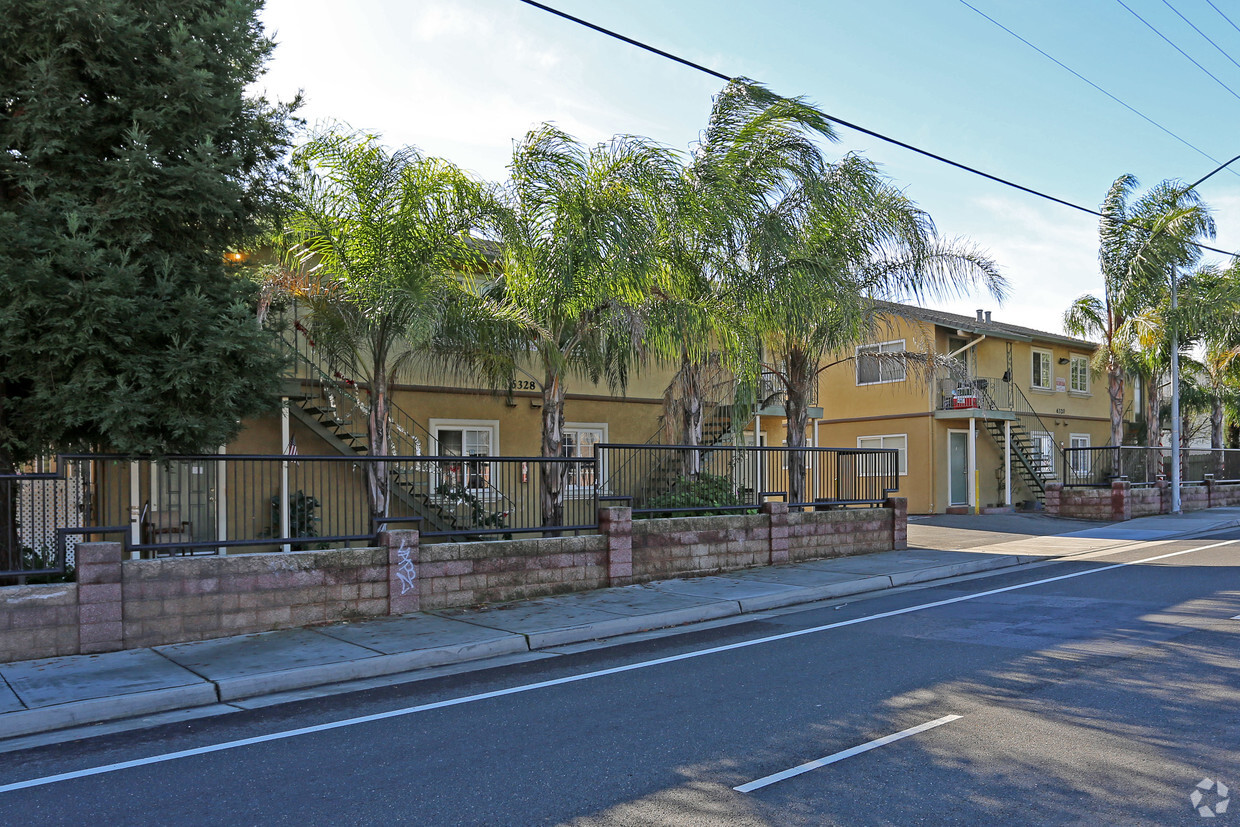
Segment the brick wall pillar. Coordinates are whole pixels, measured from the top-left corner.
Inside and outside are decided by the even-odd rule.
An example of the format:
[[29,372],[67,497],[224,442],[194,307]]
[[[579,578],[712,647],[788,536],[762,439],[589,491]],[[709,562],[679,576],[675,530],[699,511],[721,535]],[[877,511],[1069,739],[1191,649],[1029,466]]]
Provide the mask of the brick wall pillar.
[[113,542],[77,544],[75,554],[79,609],[79,648],[81,653],[86,654],[119,650],[123,648],[122,591],[122,544]]
[[1171,509],[1171,498],[1170,483],[1165,477],[1159,476],[1155,484],[1155,487],[1159,494],[1159,513],[1163,514],[1170,513]]
[[786,503],[777,501],[773,502],[768,501],[762,504],[761,513],[768,515],[770,530],[770,556],[769,560],[771,565],[789,562],[790,558],[790,552],[788,518],[788,507]]
[[597,512],[600,533],[607,538],[608,585],[617,586],[630,584],[633,580],[632,535],[632,507],[623,507],[600,507]]
[[418,567],[420,563],[420,533],[416,530],[393,530],[380,533],[380,544],[388,550],[388,591],[389,601],[388,614],[396,615],[420,611],[421,581],[418,576]]
[[1051,482],[1046,485],[1044,494],[1045,500],[1045,509],[1048,514],[1057,515],[1061,514],[1062,491],[1063,487],[1062,483],[1056,482]]
[[1131,487],[1129,480],[1116,479],[1111,482],[1111,521],[1126,521],[1132,519],[1132,502],[1129,494]]
[[893,514],[892,533],[892,548],[897,550],[902,549],[907,549],[907,526],[908,510],[907,497],[888,497],[884,503],[884,507],[891,509]]

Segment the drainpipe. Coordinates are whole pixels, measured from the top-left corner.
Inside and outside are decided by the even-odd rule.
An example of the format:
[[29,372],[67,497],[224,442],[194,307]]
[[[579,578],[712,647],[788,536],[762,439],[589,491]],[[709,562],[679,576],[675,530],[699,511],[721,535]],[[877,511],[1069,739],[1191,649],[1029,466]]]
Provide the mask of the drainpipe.
[[[975,339],[971,340],[963,346],[952,352],[947,355],[947,358],[953,358],[963,352],[975,346],[983,340],[987,338],[987,334],[983,334]],[[962,333],[964,331],[957,331]]]

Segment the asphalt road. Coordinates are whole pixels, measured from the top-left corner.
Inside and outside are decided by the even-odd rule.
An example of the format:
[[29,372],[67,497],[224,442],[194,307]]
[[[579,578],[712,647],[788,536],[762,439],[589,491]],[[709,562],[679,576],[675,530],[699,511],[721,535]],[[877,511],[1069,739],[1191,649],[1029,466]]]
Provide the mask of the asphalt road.
[[[1202,792],[1198,806],[1216,807],[1240,793],[1240,535],[1235,531],[1206,539],[1143,544],[1130,550],[771,616],[763,619],[512,666],[0,754],[0,822],[13,825],[326,824],[494,825],[1163,824],[1240,823],[1240,806],[1206,821],[1189,798],[1205,778],[1237,790],[1222,800],[1217,784]],[[832,755],[836,760],[778,781],[769,777]],[[873,741],[931,723],[933,727],[876,746]]]

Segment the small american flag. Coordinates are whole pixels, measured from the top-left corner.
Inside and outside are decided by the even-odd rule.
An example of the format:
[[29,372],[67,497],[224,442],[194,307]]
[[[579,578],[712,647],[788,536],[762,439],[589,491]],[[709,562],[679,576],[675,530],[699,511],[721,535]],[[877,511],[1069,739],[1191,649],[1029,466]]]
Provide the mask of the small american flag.
[[286,455],[293,456],[298,454],[297,444],[296,443],[295,436],[290,436],[290,440],[287,447],[286,451]]

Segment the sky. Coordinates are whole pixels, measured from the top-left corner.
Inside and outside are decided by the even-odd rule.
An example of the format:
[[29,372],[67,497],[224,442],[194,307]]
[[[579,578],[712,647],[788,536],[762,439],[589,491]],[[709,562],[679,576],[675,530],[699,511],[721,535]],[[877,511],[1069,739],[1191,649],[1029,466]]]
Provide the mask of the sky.
[[[622,3],[546,0],[546,4],[721,72],[760,81],[781,95],[806,97],[828,114],[1079,205],[1096,208],[1117,176],[1130,172],[1146,187],[1168,178],[1193,182],[1240,150],[1240,0],[968,0],[903,0],[767,0],[763,3],[695,0],[626,0]],[[513,0],[268,0],[261,19],[279,45],[257,90],[281,99],[304,94],[303,116],[312,124],[337,122],[378,134],[388,146],[415,146],[492,181],[504,181],[514,142],[545,120],[592,144],[618,134],[642,134],[686,153],[698,136],[722,81]],[[823,145],[829,158],[856,151],[872,160],[933,218],[941,236],[972,241],[998,262],[1011,287],[1005,302],[977,293],[928,303],[941,309],[971,315],[979,308],[993,310],[995,320],[1061,333],[1063,311],[1081,293],[1101,294],[1095,217],[996,184],[841,126],[836,142]],[[1214,211],[1218,230],[1213,246],[1240,252],[1240,166],[1240,160],[1197,189]],[[1145,116],[1130,111],[980,15],[979,10]],[[1225,263],[1225,256],[1210,254],[1204,262]]]

